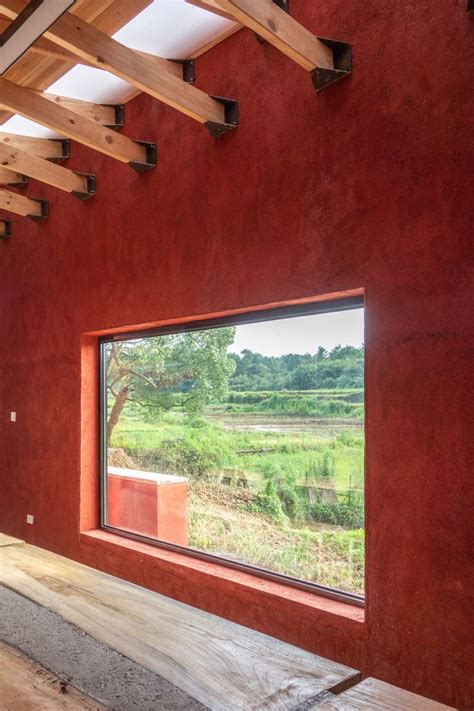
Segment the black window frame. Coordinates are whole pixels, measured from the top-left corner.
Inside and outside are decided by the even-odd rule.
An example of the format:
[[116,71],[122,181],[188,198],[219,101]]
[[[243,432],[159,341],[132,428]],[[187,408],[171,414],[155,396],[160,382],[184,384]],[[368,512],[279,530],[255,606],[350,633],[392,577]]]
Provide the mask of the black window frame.
[[[130,532],[108,525],[106,520],[107,508],[107,391],[106,346],[111,343],[202,330],[291,318],[360,309],[365,307],[363,295],[321,301],[315,301],[257,310],[210,319],[182,322],[155,328],[109,334],[99,338],[99,481],[100,485],[99,508],[100,529],[125,538],[143,543],[236,570],[324,597],[363,608],[365,604],[365,596],[359,595],[279,573],[250,564],[238,562],[193,548],[170,543],[143,535]],[[367,511],[364,505],[364,517]]]

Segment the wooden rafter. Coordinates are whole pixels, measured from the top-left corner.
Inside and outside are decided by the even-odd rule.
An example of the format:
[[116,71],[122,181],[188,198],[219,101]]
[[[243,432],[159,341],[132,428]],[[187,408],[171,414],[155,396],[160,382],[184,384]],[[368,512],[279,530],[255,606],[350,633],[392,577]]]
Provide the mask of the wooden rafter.
[[20,87],[5,79],[0,77],[0,91],[1,103],[10,110],[59,133],[65,136],[115,159],[128,164],[138,170],[144,170],[154,165],[155,161],[151,154],[155,148],[150,144],[140,144],[121,134],[105,128],[93,121],[52,102],[31,90]]
[[0,188],[0,209],[20,215],[28,217],[36,221],[43,221],[48,216],[48,206],[47,202],[40,200],[35,200],[20,194],[16,193]]
[[14,146],[24,150],[35,156],[41,157],[56,162],[61,162],[69,157],[69,140],[65,139],[48,139],[24,136],[12,133],[0,132],[0,141],[9,146]]
[[[99,124],[111,128],[123,126],[124,119],[123,114],[124,109],[122,105],[108,105],[98,104],[81,100],[64,97],[47,93],[35,92],[39,95],[58,105],[70,110]],[[1,96],[0,98],[0,106],[1,104]]]
[[[215,135],[236,125],[235,102],[233,107],[234,113],[231,117],[230,104],[225,104],[182,81],[163,66],[168,60],[152,61],[139,53],[121,44],[96,28],[69,13],[65,13],[45,34],[48,39],[97,67],[103,69],[128,82],[138,89],[165,103],[207,126]],[[24,6],[21,0],[0,0],[0,10],[13,20]]]
[[[8,70],[4,76],[17,84],[42,91],[46,89],[78,63],[84,63],[71,55],[71,59],[45,55],[41,56],[31,48]],[[76,0],[75,5],[71,8],[71,12],[87,22],[92,23],[102,31],[108,34],[113,34],[144,9],[151,4],[152,0]],[[5,122],[11,116],[11,112],[0,112],[0,124]],[[22,8],[26,5],[26,0],[23,1]],[[61,50],[56,44],[57,50]]]
[[229,12],[220,7],[216,0],[187,0],[185,1],[201,9],[209,11],[224,18],[229,20],[236,21],[235,17]]
[[0,166],[4,169],[10,169],[74,195],[81,199],[85,199],[95,194],[95,180],[94,176],[76,173],[55,163],[30,154],[19,148],[8,146],[4,143],[0,143]]
[[[14,171],[9,170],[0,166],[0,185],[8,185],[23,186],[27,184],[28,180],[27,176],[21,174]],[[1,144],[0,149],[1,151]]]
[[185,0],[191,4],[206,8],[212,12],[223,11],[267,41],[310,73],[317,90],[321,90],[349,73],[351,69],[350,47],[347,43],[315,37],[312,33],[288,14],[273,0]]

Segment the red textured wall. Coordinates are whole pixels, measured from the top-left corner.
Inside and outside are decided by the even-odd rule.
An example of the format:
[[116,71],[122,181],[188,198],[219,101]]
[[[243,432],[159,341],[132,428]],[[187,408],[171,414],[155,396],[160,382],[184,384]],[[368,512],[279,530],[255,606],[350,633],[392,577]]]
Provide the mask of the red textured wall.
[[118,476],[109,473],[107,479],[107,524],[113,527],[183,546],[188,545],[188,529],[187,512],[188,484],[184,481],[176,483],[158,483],[144,479],[128,477],[122,474]]
[[[465,0],[335,0],[320,2],[291,0],[292,13],[316,33],[353,42],[354,75],[317,97],[305,72],[269,46],[257,43],[253,34],[244,30],[198,60],[198,85],[211,93],[240,99],[240,127],[215,143],[197,123],[145,96],[127,105],[126,134],[159,142],[159,167],[145,176],[75,145],[69,166],[98,174],[98,196],[85,204],[31,182],[27,194],[50,199],[51,217],[43,226],[14,219],[14,237],[0,245],[0,507],[0,528],[37,544],[130,579],[346,663],[385,680],[466,710],[474,705],[474,541],[473,532],[474,490],[468,450],[472,445],[472,399],[467,392],[472,363],[472,251],[474,19],[465,13]],[[95,362],[94,339],[81,339],[82,333],[196,316],[361,288],[365,289],[367,365],[367,605],[365,621],[312,607],[300,597],[272,595],[269,586],[231,576],[221,580],[210,568],[193,561],[181,568],[175,557],[150,555],[138,545],[123,553],[109,538],[80,537],[80,524],[93,529],[96,522]],[[26,512],[35,514],[35,526],[25,526]],[[9,423],[9,411],[17,411],[17,424]]]

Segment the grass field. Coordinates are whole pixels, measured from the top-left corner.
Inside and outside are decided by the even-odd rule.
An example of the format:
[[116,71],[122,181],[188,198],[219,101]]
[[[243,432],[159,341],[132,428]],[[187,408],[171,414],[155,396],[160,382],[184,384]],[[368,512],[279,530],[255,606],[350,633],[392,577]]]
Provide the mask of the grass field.
[[[354,592],[363,593],[364,556],[363,517],[363,480],[364,440],[360,410],[363,397],[360,390],[301,392],[300,401],[289,411],[279,409],[279,403],[272,409],[266,407],[268,393],[232,393],[227,403],[208,407],[203,418],[191,421],[178,412],[167,412],[154,422],[144,422],[136,413],[122,417],[113,434],[112,446],[122,448],[130,455],[138,468],[187,476],[190,484],[189,509],[189,533],[191,546],[279,572]],[[325,416],[301,415],[310,401],[319,400],[324,403]],[[327,402],[343,403],[343,414],[329,413]],[[290,400],[299,401],[292,392]]]

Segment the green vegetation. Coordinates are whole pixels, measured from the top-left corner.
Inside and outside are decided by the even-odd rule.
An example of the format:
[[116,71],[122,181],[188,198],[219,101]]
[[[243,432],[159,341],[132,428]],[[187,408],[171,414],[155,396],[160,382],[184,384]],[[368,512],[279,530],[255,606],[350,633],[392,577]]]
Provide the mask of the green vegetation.
[[241,391],[267,390],[271,391],[290,390],[300,391],[333,388],[362,388],[364,371],[364,349],[350,346],[338,346],[329,352],[320,346],[315,354],[290,354],[277,357],[269,357],[245,349],[240,355],[230,354],[236,364],[235,371],[229,382],[230,389]]
[[[111,348],[109,358],[109,440],[112,447],[124,449],[138,468],[185,476],[189,479],[189,545],[286,574],[361,593],[363,589],[364,554],[363,515],[363,349],[338,347],[329,353],[320,348],[315,356],[292,355],[270,358],[245,350],[240,356],[226,352],[234,336],[232,328],[161,337]],[[124,388],[126,396],[116,405]]]

